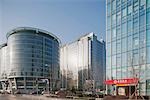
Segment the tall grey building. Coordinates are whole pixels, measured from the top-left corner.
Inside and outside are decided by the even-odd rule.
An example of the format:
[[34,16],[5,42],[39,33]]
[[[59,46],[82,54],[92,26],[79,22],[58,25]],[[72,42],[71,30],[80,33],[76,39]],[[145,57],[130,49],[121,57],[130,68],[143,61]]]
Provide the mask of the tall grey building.
[[97,36],[93,33],[89,33],[81,37],[77,40],[71,43],[66,44],[61,47],[60,54],[60,59],[61,77],[61,86],[62,88],[71,89],[73,88],[81,90],[85,90],[93,88],[100,88],[103,84],[103,83],[105,76],[105,43],[106,42],[97,40]]
[[[142,94],[143,95],[150,95],[150,72],[149,74],[150,68],[150,0],[107,0],[106,7],[107,5],[107,11],[106,15],[107,19],[107,24],[106,28],[107,32],[106,41],[106,57],[107,61],[106,74],[106,81],[109,81],[107,86],[109,91],[109,92],[113,93],[114,89],[118,91],[120,87],[122,91],[123,89],[125,95],[130,95],[134,92],[135,88],[136,87],[133,86],[138,85],[138,93]],[[128,80],[133,80],[134,78],[138,78],[138,83],[135,84],[134,81],[129,83]],[[117,80],[119,80],[117,83],[119,84],[115,84]]]
[[[0,50],[0,81],[5,84],[5,87],[9,87],[11,91],[19,91],[22,93],[28,93],[32,91],[39,90],[45,90],[47,85],[51,85],[49,86],[52,90],[57,88],[57,84],[59,81],[59,68],[60,70],[59,61],[59,49],[60,41],[56,36],[49,32],[40,29],[28,27],[21,27],[14,29],[7,34],[7,43],[3,45],[1,45]],[[43,81],[46,80],[50,82]]]

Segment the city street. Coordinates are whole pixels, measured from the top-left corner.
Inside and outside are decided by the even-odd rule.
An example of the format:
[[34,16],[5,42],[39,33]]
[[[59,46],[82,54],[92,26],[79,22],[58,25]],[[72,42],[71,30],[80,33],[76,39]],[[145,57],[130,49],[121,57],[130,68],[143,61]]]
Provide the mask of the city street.
[[[21,96],[20,94],[19,96],[14,96],[14,95],[0,95],[0,100],[67,100],[67,99],[61,99],[61,98],[47,98],[43,96],[32,96],[32,95],[23,95]],[[69,99],[68,100],[69,100]]]
[[[62,98],[48,98],[41,95],[41,96],[27,95],[20,95],[16,96],[12,95],[8,95],[0,94],[0,100],[70,100],[72,99]],[[87,99],[83,98],[85,99],[77,99],[80,100],[90,100],[92,99],[86,98]],[[97,98],[94,100],[104,100],[101,98]]]

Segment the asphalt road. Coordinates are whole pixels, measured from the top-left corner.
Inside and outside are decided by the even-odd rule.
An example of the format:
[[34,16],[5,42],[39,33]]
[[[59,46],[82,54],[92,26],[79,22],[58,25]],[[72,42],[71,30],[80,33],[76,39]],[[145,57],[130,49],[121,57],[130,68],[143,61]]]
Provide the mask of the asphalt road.
[[18,95],[20,96],[8,95],[0,95],[0,100],[65,100],[67,99],[53,98],[48,98],[40,96],[24,95],[22,96]]
[[[42,96],[26,95],[18,95],[16,96],[12,95],[8,95],[0,94],[0,100],[70,100],[72,99],[68,99],[64,98],[66,99],[56,98],[49,98]],[[104,100],[102,98],[98,98],[95,100]],[[87,100],[85,99],[77,99],[80,100]],[[109,100],[111,100],[110,98]]]

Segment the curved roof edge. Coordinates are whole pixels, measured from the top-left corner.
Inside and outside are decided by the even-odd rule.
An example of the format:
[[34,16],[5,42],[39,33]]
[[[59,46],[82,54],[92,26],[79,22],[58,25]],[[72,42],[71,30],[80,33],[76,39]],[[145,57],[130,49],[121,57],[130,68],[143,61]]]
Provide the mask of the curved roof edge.
[[8,43],[4,43],[0,45],[0,49],[8,45],[6,44]]
[[40,32],[51,36],[57,39],[57,40],[61,45],[61,42],[59,38],[55,35],[52,33],[48,32],[48,31],[37,28],[29,27],[18,27],[11,30],[12,31],[7,32],[7,35],[6,36],[8,40],[8,37],[16,32],[18,32],[24,30],[29,30],[36,31],[36,33]]

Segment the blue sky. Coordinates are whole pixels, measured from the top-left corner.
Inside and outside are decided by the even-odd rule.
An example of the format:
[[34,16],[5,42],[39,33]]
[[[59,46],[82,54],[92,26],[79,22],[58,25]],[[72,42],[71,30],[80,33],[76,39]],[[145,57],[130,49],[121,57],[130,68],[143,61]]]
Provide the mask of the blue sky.
[[26,26],[40,28],[48,31],[51,32],[56,35],[60,38],[63,44],[69,42],[73,41],[79,37],[80,36],[86,34],[84,33],[92,32],[96,33],[99,39],[103,37],[104,39],[105,37],[105,0],[0,0],[0,43],[6,42],[6,33],[12,29],[18,27]]

